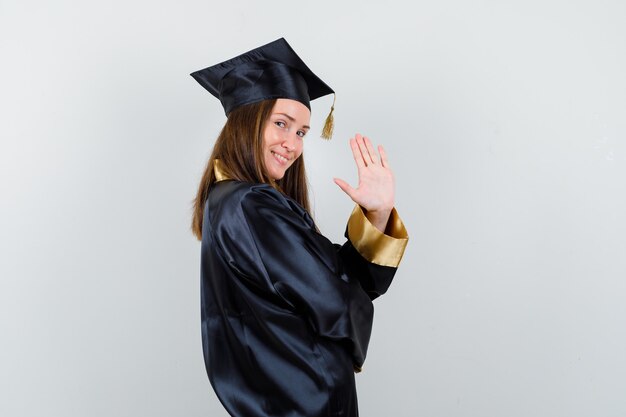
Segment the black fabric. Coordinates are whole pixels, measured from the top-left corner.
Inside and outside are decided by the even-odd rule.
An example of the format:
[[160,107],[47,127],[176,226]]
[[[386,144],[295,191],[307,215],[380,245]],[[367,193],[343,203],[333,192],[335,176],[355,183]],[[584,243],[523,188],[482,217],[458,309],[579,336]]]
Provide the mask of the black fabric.
[[396,269],[371,264],[359,255],[349,241],[342,246],[335,245],[318,233],[308,213],[295,202],[268,185],[222,180],[214,185],[206,202],[203,222],[201,288],[202,337],[205,361],[210,381],[221,402],[231,415],[245,417],[267,416],[278,417],[358,416],[353,366],[361,366],[365,359],[373,321],[372,299],[384,293],[391,282]]
[[296,100],[304,104],[310,109],[310,101],[322,96],[333,93],[332,89],[313,73],[291,47],[283,37],[275,41],[257,48],[231,59],[195,72],[190,75],[212,94],[220,100],[227,116],[236,107],[268,99],[283,98]]

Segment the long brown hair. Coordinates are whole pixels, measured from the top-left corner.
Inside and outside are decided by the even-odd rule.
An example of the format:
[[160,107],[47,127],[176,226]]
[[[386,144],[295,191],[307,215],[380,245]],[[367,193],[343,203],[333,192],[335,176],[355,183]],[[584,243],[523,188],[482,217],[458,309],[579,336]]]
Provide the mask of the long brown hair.
[[296,159],[283,178],[277,181],[273,180],[267,175],[263,155],[263,133],[265,125],[270,116],[276,100],[271,99],[259,102],[241,106],[231,111],[226,122],[215,143],[201,180],[196,197],[193,202],[193,214],[191,228],[194,235],[200,240],[202,239],[202,226],[204,207],[210,188],[216,181],[214,170],[215,160],[220,159],[220,169],[228,178],[252,183],[269,183],[297,202],[305,209],[310,212],[306,174],[304,162],[302,155]]

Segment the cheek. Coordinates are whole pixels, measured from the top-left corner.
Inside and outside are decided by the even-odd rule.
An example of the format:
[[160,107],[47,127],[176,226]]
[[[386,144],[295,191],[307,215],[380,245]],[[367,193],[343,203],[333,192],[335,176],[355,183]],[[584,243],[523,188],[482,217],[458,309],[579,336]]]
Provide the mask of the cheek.
[[271,145],[273,141],[273,130],[271,129],[271,125],[267,124],[263,132],[263,144],[264,148],[269,148]]
[[295,152],[296,156],[296,158],[298,158],[302,155],[303,151],[303,141],[299,141],[296,146]]

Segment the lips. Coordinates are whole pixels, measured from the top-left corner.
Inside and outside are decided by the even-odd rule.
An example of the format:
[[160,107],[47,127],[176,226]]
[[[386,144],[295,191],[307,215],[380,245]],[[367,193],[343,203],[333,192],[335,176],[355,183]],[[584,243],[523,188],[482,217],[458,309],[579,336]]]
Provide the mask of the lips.
[[282,165],[284,165],[288,164],[291,159],[283,155],[273,151],[271,151],[272,154],[275,160],[279,162]]

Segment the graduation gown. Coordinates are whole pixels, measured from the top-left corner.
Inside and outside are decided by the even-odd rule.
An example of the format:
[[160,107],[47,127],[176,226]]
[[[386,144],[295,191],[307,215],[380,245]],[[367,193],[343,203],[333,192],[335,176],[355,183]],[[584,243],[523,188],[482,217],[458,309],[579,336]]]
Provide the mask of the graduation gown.
[[348,241],[342,246],[333,244],[318,232],[309,214],[298,204],[269,185],[227,180],[214,183],[204,207],[201,262],[201,307],[203,352],[208,376],[219,399],[231,415],[241,417],[271,416],[278,417],[358,416],[354,376],[364,363],[371,332],[373,316],[372,300],[385,292],[390,284],[408,239],[404,226],[394,209],[385,235],[368,222],[361,208],[357,206],[349,221],[346,234]]

